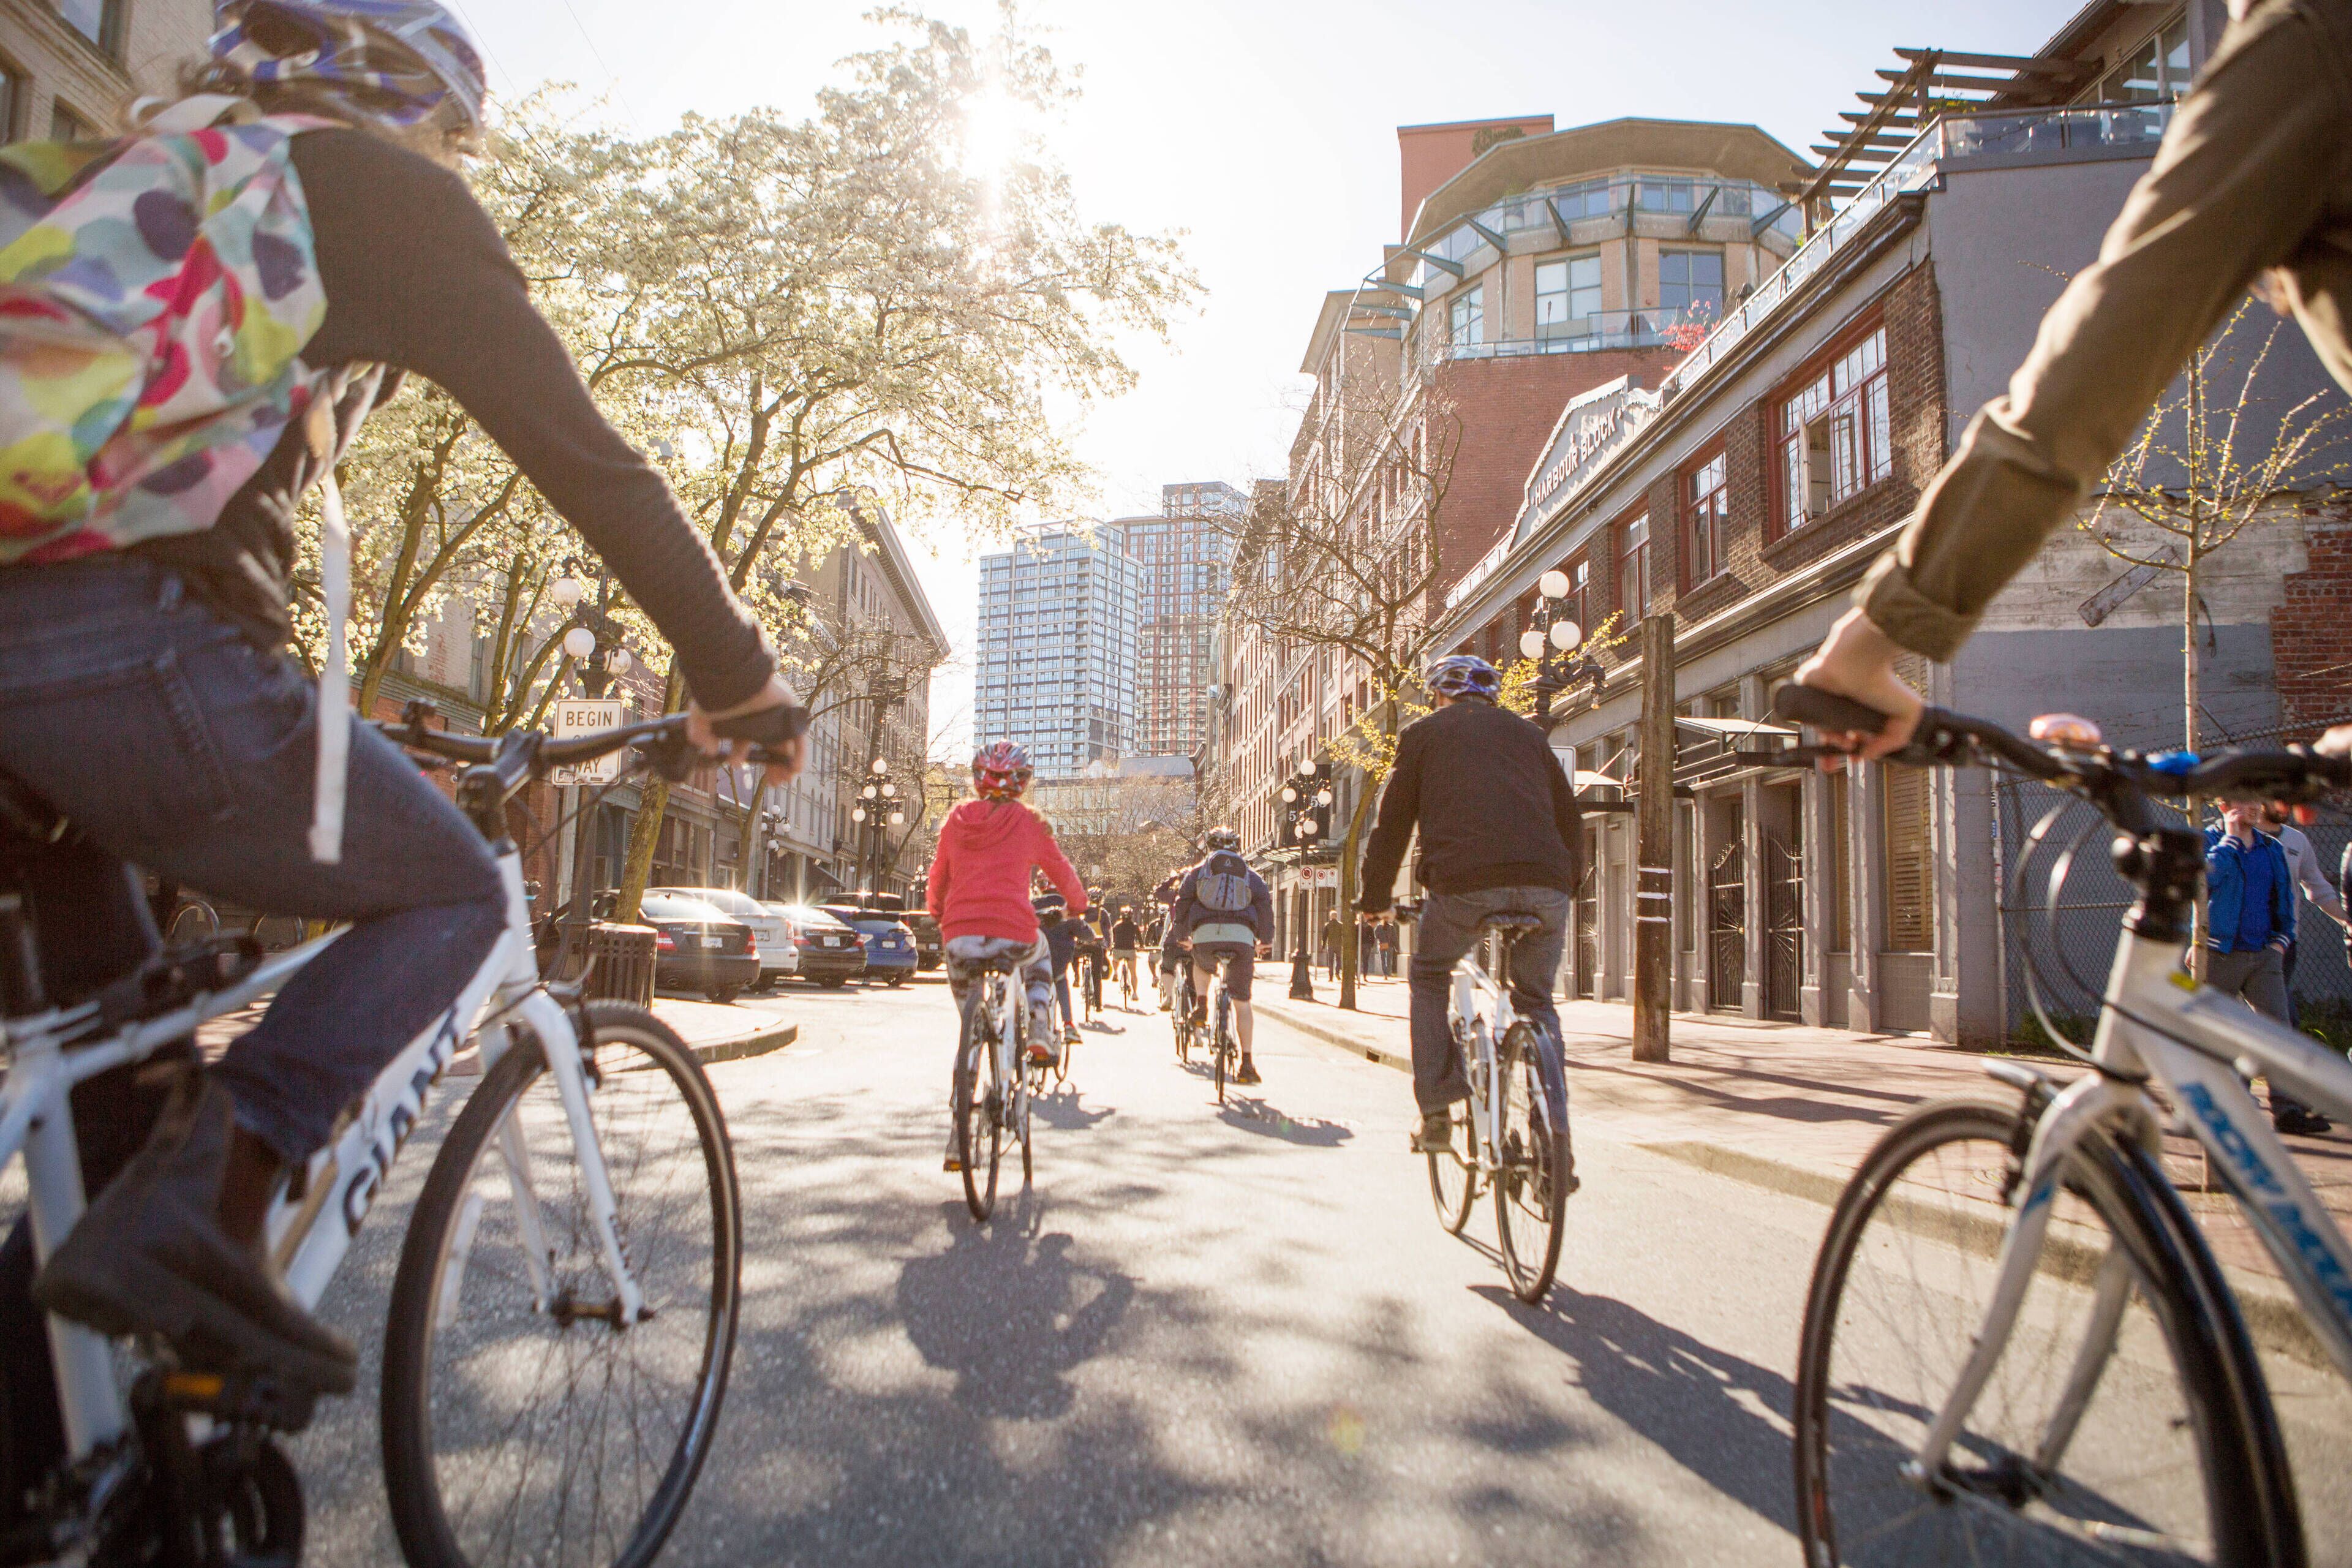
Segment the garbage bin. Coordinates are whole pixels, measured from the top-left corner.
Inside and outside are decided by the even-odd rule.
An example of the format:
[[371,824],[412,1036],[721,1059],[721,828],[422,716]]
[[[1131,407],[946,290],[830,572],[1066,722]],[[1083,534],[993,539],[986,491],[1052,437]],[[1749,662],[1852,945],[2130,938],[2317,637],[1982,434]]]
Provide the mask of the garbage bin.
[[559,954],[551,977],[573,980],[586,968],[585,997],[618,999],[649,1006],[654,1000],[656,970],[656,931],[648,926],[597,922],[584,929],[561,925]]

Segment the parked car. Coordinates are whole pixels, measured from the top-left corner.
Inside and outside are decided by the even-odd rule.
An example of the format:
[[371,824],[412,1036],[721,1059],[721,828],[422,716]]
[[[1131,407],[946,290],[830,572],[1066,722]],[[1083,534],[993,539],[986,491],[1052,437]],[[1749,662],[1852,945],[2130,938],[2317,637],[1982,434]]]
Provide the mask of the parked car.
[[865,954],[865,978],[899,986],[918,971],[919,954],[914,933],[897,914],[854,906],[827,904],[823,909],[856,930],[863,940]]
[[752,988],[763,992],[797,971],[797,953],[782,918],[744,892],[733,889],[664,887],[648,889],[649,893],[698,900],[710,905],[751,928],[760,963],[760,974]]
[[728,1004],[760,977],[761,962],[750,926],[709,903],[673,895],[648,893],[641,900],[641,922],[656,931],[656,986],[701,993],[712,1003]]
[[927,972],[940,966],[944,960],[943,936],[937,919],[926,911],[913,911],[900,917],[914,934],[918,948],[919,971]]
[[797,955],[797,974],[827,988],[838,988],[865,972],[866,959],[860,933],[833,915],[814,906],[774,903],[764,906],[782,917]]

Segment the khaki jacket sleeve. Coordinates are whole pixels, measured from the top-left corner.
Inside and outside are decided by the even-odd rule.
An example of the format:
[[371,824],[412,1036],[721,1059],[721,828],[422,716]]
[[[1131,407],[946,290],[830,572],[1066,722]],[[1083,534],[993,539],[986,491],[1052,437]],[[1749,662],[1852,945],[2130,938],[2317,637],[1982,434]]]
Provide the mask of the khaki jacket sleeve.
[[2105,237],[2097,262],[2074,277],[2042,323],[2035,344],[2007,390],[1973,417],[1956,454],[1930,485],[1909,527],[1858,588],[1855,600],[1895,641],[1938,660],[1948,660],[1973,629],[1988,603],[2031,559],[2122,450],[2161,391],[2263,269],[2290,262],[2352,167],[2352,76],[2346,58],[2347,7],[2338,0],[2274,0],[2233,29],[2196,87],[2181,102],[2154,161]]

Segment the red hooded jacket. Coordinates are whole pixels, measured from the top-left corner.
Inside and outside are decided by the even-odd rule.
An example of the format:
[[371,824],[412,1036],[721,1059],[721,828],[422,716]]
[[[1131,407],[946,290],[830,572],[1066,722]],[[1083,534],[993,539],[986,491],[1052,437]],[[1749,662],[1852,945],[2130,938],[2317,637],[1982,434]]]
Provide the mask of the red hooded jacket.
[[968,798],[952,809],[941,827],[936,857],[929,872],[927,908],[940,922],[943,941],[971,934],[1034,943],[1040,933],[1030,894],[1032,868],[1041,868],[1065,897],[1072,917],[1086,912],[1085,888],[1041,816],[1020,801]]

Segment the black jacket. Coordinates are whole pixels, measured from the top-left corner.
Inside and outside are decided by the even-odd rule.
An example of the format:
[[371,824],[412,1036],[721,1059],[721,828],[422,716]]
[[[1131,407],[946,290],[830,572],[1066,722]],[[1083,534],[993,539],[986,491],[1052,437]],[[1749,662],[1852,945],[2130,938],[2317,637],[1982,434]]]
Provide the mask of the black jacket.
[[1490,702],[1457,700],[1405,727],[1364,858],[1360,910],[1376,912],[1390,908],[1399,865],[1416,825],[1420,831],[1419,879],[1435,893],[1464,893],[1505,887],[1536,886],[1573,893],[1579,877],[1581,841],[1573,787],[1538,726]]

